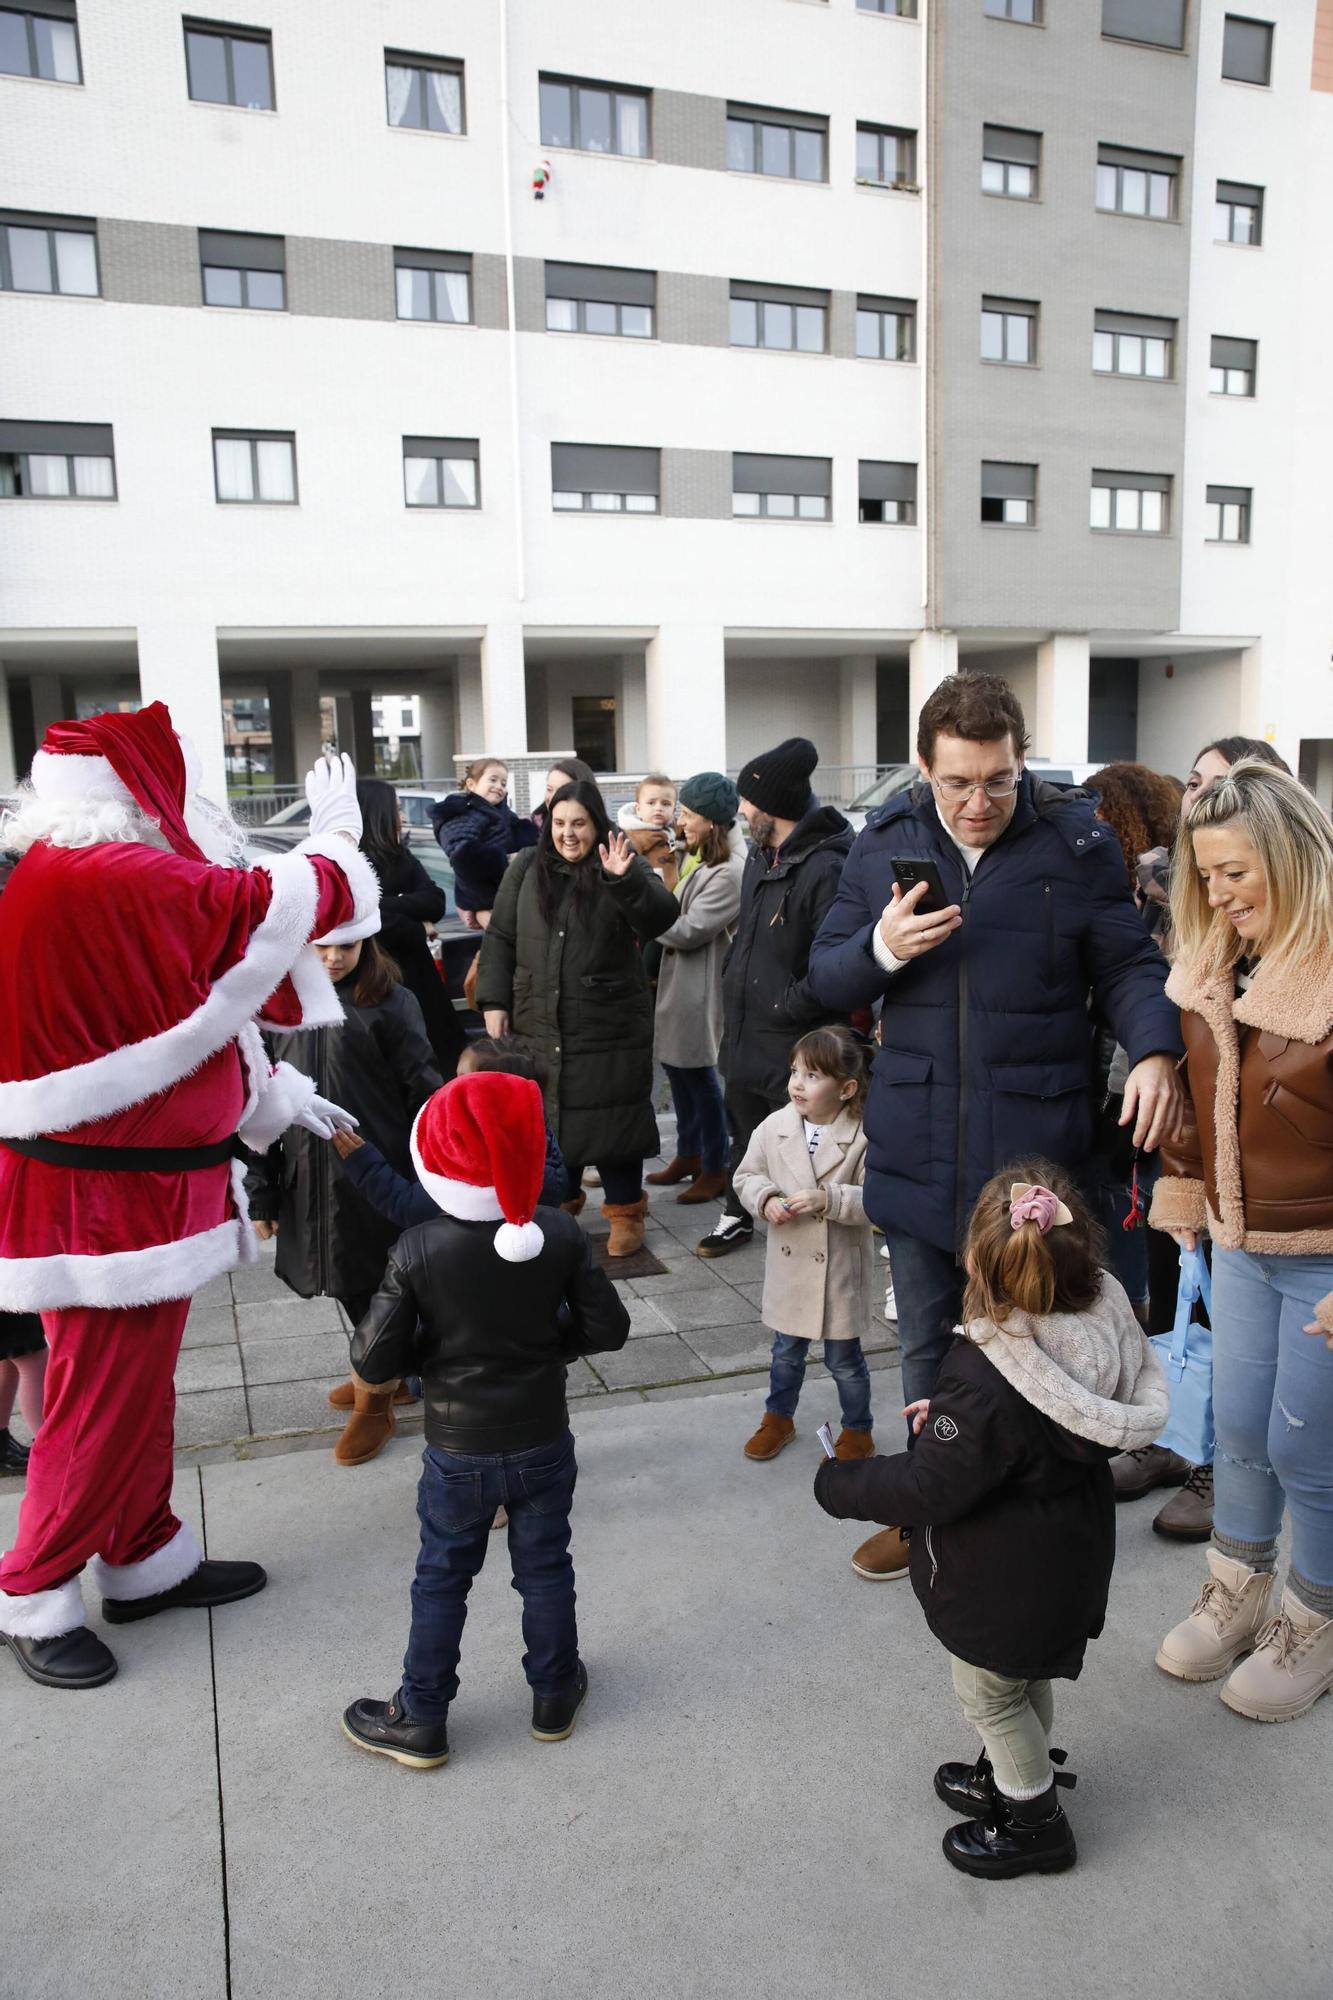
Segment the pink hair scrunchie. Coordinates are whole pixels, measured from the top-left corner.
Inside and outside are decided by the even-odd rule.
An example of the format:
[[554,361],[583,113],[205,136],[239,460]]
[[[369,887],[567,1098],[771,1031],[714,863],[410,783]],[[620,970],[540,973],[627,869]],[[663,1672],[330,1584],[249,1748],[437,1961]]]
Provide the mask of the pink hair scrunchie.
[[1035,1222],[1044,1236],[1059,1220],[1070,1221],[1070,1216],[1064,1205],[1052,1191],[1039,1184],[1017,1191],[1011,1202],[1010,1211],[1011,1228],[1016,1231],[1029,1221]]

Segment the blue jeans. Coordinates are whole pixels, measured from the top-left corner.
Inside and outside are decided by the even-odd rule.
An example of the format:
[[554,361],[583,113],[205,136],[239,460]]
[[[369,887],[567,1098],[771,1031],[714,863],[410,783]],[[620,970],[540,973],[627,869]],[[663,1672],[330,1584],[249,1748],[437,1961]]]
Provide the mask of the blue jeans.
[[728,1165],[730,1144],[720,1078],[716,1068],[663,1065],[669,1083],[677,1124],[676,1153],[685,1158],[700,1157],[704,1174],[724,1173]]
[[940,1368],[961,1318],[964,1272],[955,1255],[924,1240],[885,1229],[898,1316],[903,1404],[933,1396]]
[[1333,1355],[1322,1338],[1304,1334],[1318,1301],[1333,1290],[1333,1258],[1271,1256],[1213,1248],[1214,1415],[1217,1437],[1215,1464],[1215,1527],[1229,1541],[1271,1546],[1278,1538],[1285,1506],[1292,1518],[1292,1572],[1314,1584],[1333,1587]]
[[442,1720],[458,1689],[457,1667],[470,1587],[485,1560],[492,1520],[501,1503],[509,1510],[508,1543],[515,1589],[522,1597],[523,1667],[534,1694],[559,1695],[573,1683],[578,1669],[575,1577],[570,1553],[570,1517],[577,1472],[572,1435],[568,1433],[525,1452],[490,1455],[457,1455],[427,1445],[418,1495],[421,1542],[411,1594],[412,1626],[403,1665],[402,1692],[407,1714],[423,1721]]
[[[824,1365],[837,1384],[843,1429],[870,1432],[872,1425],[869,1372],[860,1339],[824,1341]],[[770,1376],[770,1393],[765,1407],[770,1413],[789,1418],[794,1417],[805,1376],[810,1340],[778,1334],[774,1335]]]

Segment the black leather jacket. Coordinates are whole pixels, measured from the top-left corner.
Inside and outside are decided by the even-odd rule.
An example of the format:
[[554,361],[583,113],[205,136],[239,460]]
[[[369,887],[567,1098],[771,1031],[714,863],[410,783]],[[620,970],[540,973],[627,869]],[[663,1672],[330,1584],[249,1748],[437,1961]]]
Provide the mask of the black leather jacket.
[[481,1455],[523,1451],[553,1440],[568,1427],[564,1367],[582,1354],[623,1348],[629,1329],[628,1312],[606,1274],[594,1264],[587,1238],[571,1216],[543,1206],[535,1215],[546,1241],[540,1255],[525,1263],[507,1263],[495,1252],[495,1222],[465,1222],[443,1215],[405,1231],[390,1255],[382,1283],[351,1340],[351,1365],[362,1380],[376,1386],[416,1372],[423,1378],[427,1441],[446,1452]]

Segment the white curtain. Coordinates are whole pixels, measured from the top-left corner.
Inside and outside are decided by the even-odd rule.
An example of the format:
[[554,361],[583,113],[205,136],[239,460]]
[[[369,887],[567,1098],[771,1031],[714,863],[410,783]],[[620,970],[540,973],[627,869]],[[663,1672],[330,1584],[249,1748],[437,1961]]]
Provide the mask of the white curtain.
[[259,440],[256,447],[258,464],[259,496],[263,501],[278,502],[292,502],[295,498],[294,457],[292,444],[285,440]]
[[55,235],[56,258],[59,288],[62,293],[86,296],[97,296],[98,282],[94,238],[88,233],[59,231]]
[[445,505],[471,507],[476,505],[477,500],[476,463],[470,460],[442,460]]
[[63,454],[29,454],[28,461],[30,486],[33,494],[48,497],[63,497],[69,494],[68,462]]
[[460,80],[456,75],[445,72],[435,71],[429,73],[429,85],[440,123],[445,131],[458,134],[461,130],[461,91]]
[[443,291],[443,309],[436,316],[455,323],[467,323],[470,319],[469,290],[469,278],[466,272],[436,272],[437,300]]
[[81,497],[110,499],[114,497],[113,462],[110,457],[98,455],[88,456],[77,455],[74,459],[74,480],[76,493]]
[[401,125],[408,105],[415,73],[412,69],[390,63],[386,68],[386,75],[389,123],[396,126]]
[[404,479],[406,504],[410,506],[434,506],[439,504],[438,479],[435,459],[409,456],[404,458]]
[[245,439],[219,439],[214,444],[218,499],[222,501],[249,501],[254,499],[253,475],[250,443]]

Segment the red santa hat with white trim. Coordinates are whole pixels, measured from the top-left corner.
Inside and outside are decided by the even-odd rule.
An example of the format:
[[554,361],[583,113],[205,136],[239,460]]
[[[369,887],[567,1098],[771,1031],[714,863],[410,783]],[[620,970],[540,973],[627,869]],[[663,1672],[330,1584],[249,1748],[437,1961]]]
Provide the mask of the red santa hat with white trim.
[[133,712],[113,711],[76,721],[63,721],[50,725],[31,765],[31,783],[35,794],[45,799],[111,798],[136,805],[160,827],[171,848],[179,855],[201,862],[206,858],[188,831],[185,818],[186,796],[198,786],[202,770],[192,745],[175,731],[166,705],[159,701]]
[[421,1184],[445,1213],[463,1221],[500,1223],[493,1246],[504,1261],[519,1263],[536,1258],[544,1246],[544,1234],[534,1220],[545,1168],[546,1138],[542,1093],[533,1081],[503,1072],[477,1072],[455,1079],[433,1094],[416,1117],[411,1136],[411,1154]]

